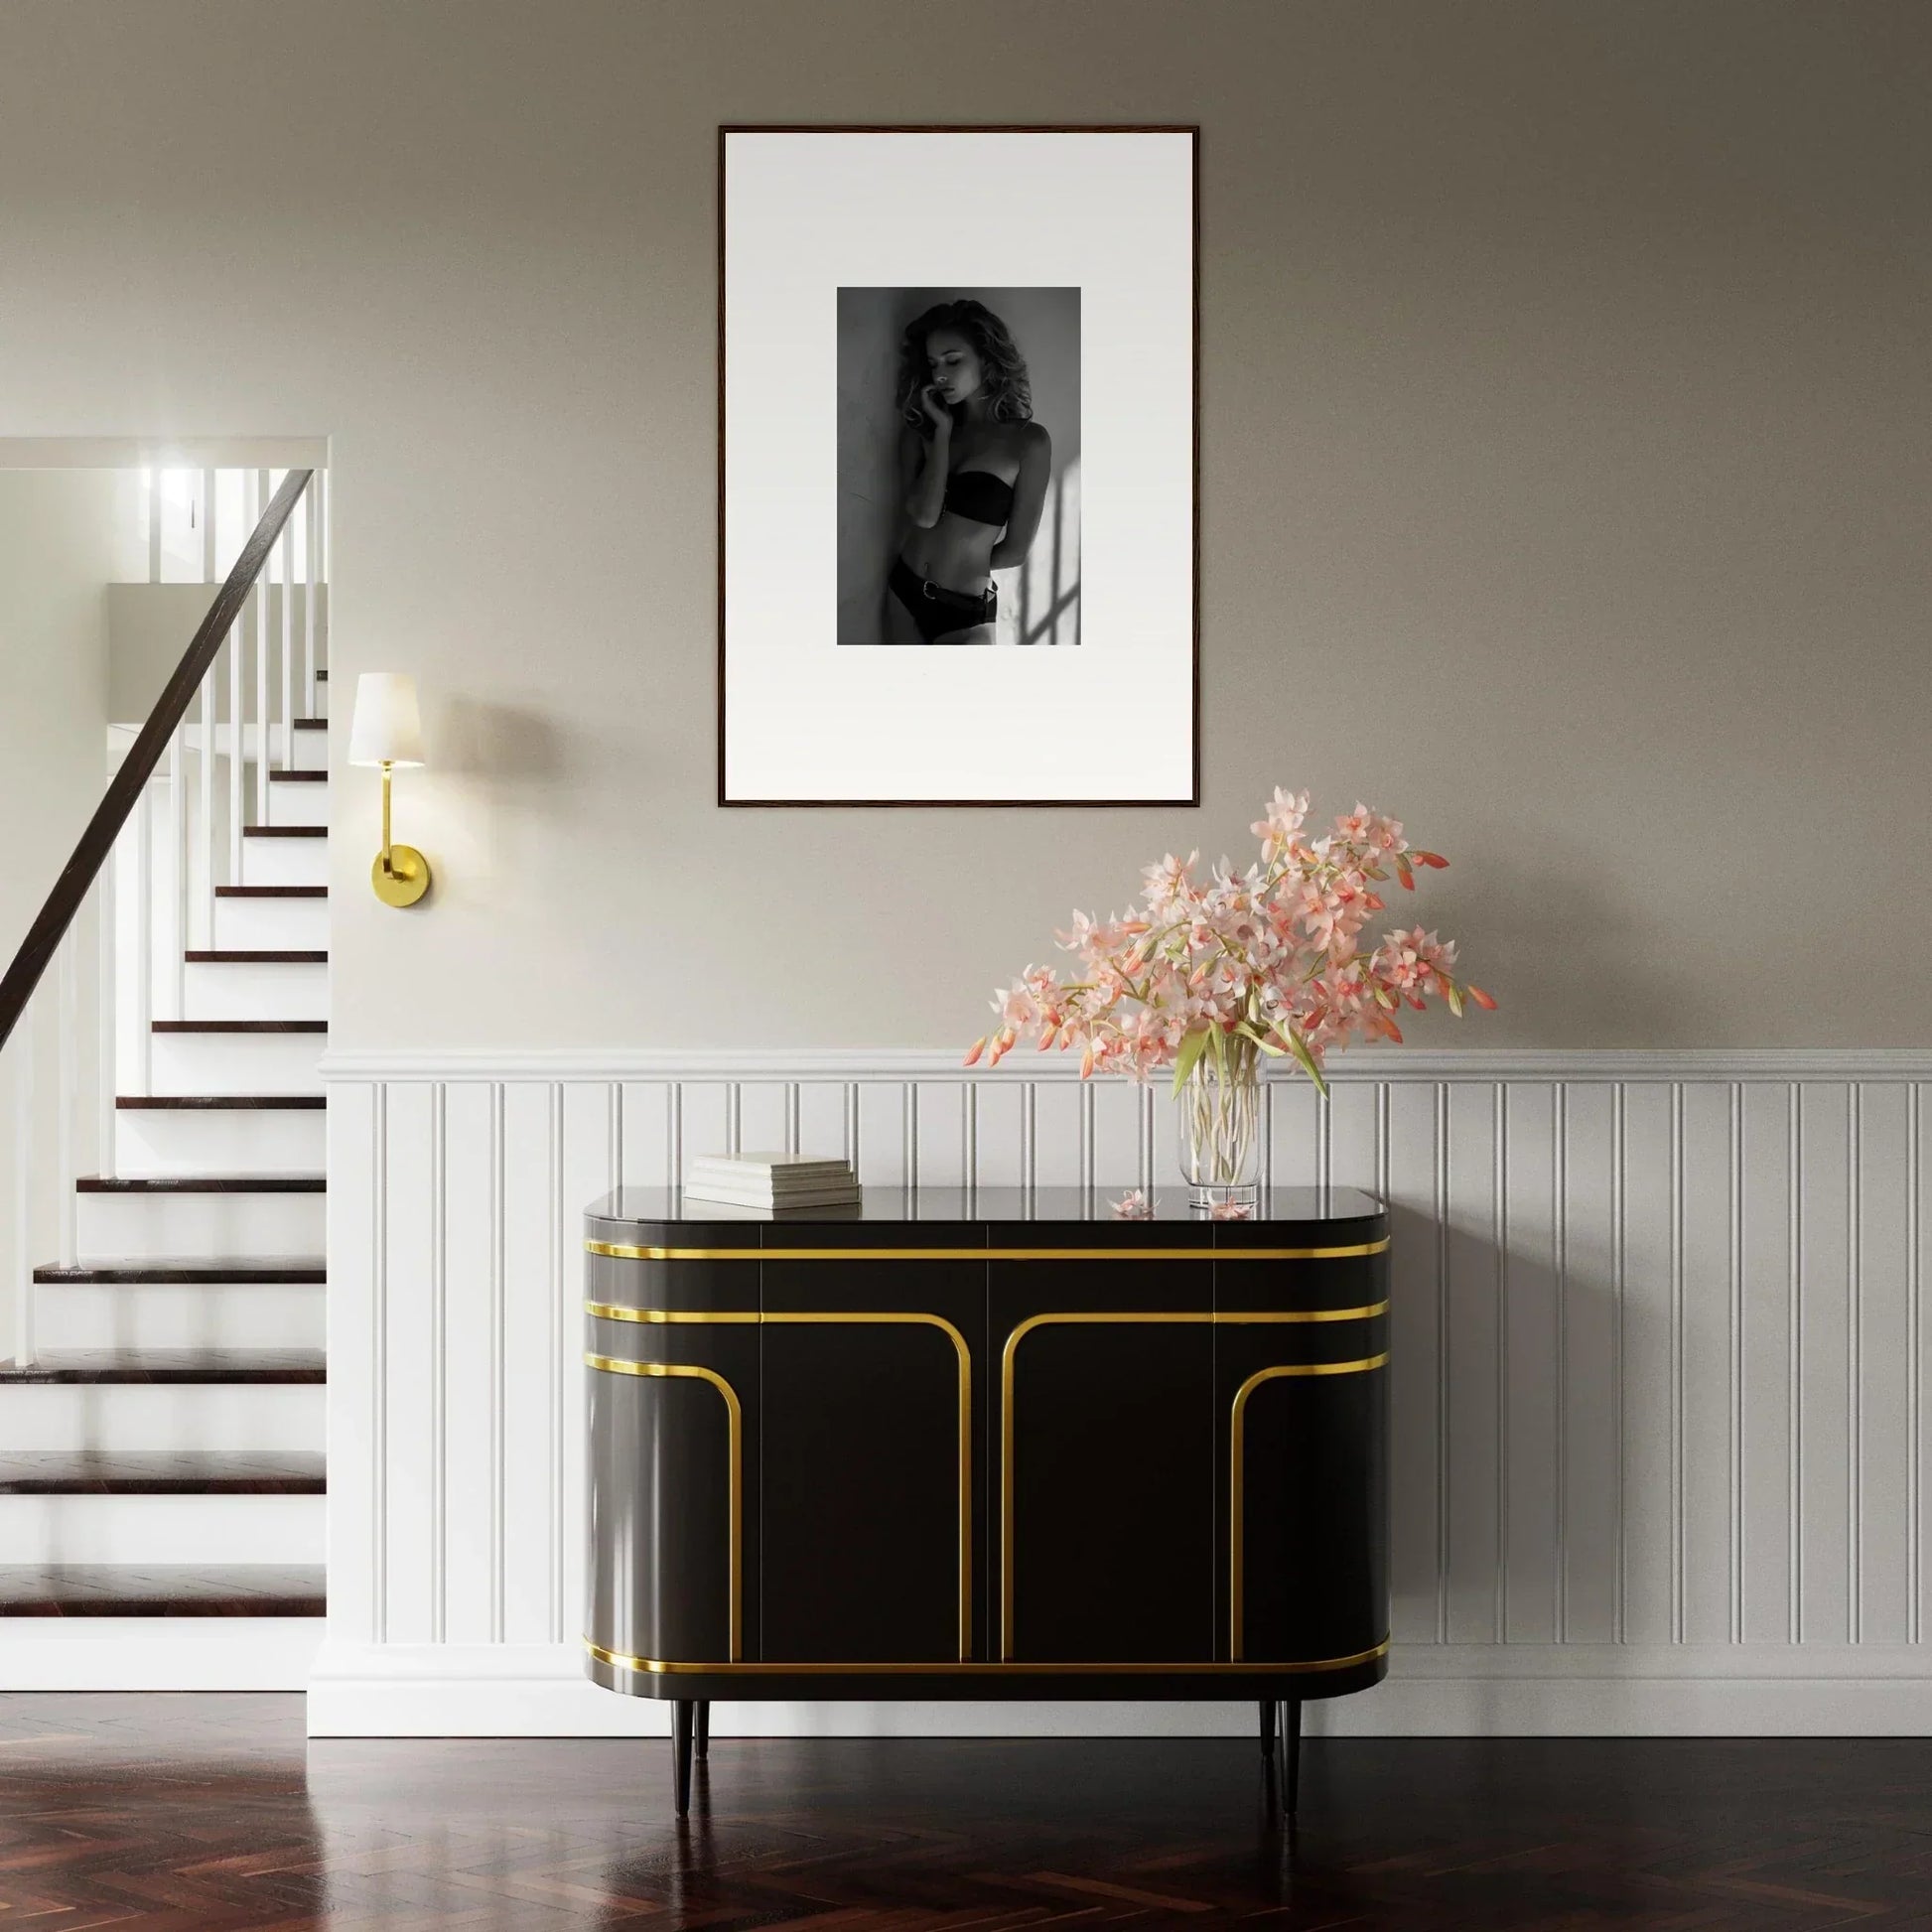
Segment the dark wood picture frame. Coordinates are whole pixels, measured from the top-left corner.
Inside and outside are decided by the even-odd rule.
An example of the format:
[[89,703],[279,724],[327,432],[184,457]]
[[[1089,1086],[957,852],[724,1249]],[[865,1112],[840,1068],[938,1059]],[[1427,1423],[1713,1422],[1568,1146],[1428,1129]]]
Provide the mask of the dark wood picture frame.
[[[1200,664],[1200,132],[1199,124],[1035,124],[1031,123],[949,124],[736,123],[719,125],[716,188],[717,329],[716,346],[717,422],[717,628],[716,669],[718,805],[738,809],[1109,809],[1152,806],[1199,808],[1201,798]],[[819,134],[992,133],[1177,134],[1189,136],[1190,211],[1191,457],[1190,791],[1186,798],[889,799],[788,799],[732,797],[728,794],[726,688],[727,638],[726,578],[727,512],[726,438],[726,175],[728,138],[735,134]]]

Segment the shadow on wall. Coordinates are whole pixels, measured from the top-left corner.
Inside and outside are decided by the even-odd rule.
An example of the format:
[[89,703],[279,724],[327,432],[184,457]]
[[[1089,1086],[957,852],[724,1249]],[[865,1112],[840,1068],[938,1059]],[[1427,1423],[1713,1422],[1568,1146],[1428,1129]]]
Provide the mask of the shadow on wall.
[[1035,417],[1053,437],[1053,473],[1034,545],[1024,565],[997,573],[1000,644],[1077,644],[1080,640],[1080,308],[1077,289],[840,289],[838,330],[838,640],[840,644],[878,645],[886,578],[902,536],[895,393],[904,329],[926,309],[970,294],[1003,318],[1028,363]]

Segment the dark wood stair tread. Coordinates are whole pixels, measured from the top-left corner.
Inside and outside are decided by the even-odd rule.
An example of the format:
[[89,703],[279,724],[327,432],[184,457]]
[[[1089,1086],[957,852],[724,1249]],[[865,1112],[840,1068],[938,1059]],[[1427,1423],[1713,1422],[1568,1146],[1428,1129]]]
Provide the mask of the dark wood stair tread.
[[250,825],[242,828],[244,837],[259,838],[327,838],[329,828],[321,826],[276,826]]
[[326,1456],[320,1451],[123,1451],[0,1450],[0,1494],[321,1494],[326,1492]]
[[253,949],[213,948],[185,950],[184,958],[187,963],[226,964],[259,963],[308,964],[328,964],[328,950],[302,949]]
[[292,720],[295,731],[327,731],[329,719],[320,717],[300,717]]
[[327,782],[330,774],[322,769],[287,768],[271,770],[268,775],[271,783],[303,782],[308,783]]
[[54,1350],[43,1353],[33,1366],[24,1369],[10,1365],[0,1367],[0,1386],[27,1384],[87,1385],[150,1384],[321,1384],[327,1381],[325,1353],[319,1349],[240,1349],[149,1348]]
[[118,1110],[206,1110],[320,1111],[326,1108],[326,1096],[309,1094],[239,1095],[205,1095],[117,1096],[115,1104]]
[[329,888],[322,886],[258,886],[221,885],[214,888],[214,896],[218,898],[325,898],[329,897]]
[[194,1258],[168,1257],[159,1258],[129,1257],[69,1265],[46,1264],[33,1269],[33,1282],[42,1285],[130,1285],[153,1284],[186,1285],[310,1285],[326,1283],[326,1264],[322,1258],[292,1261],[286,1258],[228,1259],[216,1262]]
[[200,1566],[162,1565],[0,1565],[0,1617],[79,1616],[321,1617],[326,1611],[326,1574],[323,1567],[267,1564]]
[[146,1176],[79,1176],[75,1182],[76,1190],[83,1193],[237,1193],[302,1194],[326,1192],[326,1176],[321,1173],[288,1173],[233,1175],[196,1174]]
[[282,1034],[327,1034],[329,1022],[321,1020],[274,1021],[270,1020],[203,1020],[199,1021],[158,1020],[151,1022],[152,1032],[162,1035],[259,1035]]

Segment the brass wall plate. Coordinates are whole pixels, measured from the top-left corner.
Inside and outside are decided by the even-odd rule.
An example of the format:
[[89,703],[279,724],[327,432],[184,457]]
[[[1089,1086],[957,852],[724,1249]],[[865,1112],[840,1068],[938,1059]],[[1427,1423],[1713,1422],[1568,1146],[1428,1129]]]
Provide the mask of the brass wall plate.
[[386,867],[383,854],[378,853],[371,867],[371,882],[376,896],[384,903],[398,908],[414,904],[424,897],[431,885],[431,869],[419,849],[397,843],[389,848]]

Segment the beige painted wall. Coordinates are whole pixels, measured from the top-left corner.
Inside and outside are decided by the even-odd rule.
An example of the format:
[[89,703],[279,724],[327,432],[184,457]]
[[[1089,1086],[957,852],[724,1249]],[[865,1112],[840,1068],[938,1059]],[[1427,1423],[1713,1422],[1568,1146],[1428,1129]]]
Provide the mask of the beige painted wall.
[[[399,784],[399,825],[441,868],[433,909],[384,914],[362,888],[376,803],[371,774],[345,773],[338,808],[338,1043],[937,1042],[973,1035],[993,980],[1043,954],[1069,903],[1116,903],[1150,855],[1235,844],[1273,782],[1393,809],[1455,862],[1417,904],[1505,1002],[1479,1035],[1493,1044],[1871,1044],[1932,1041],[1932,912],[1920,888],[1932,595],[1928,457],[1932,11],[1874,0],[1301,5],[1282,0],[937,0],[419,1],[14,0],[0,14],[0,434],[328,433],[336,466],[336,669],[411,668],[425,685],[435,769]],[[715,123],[840,119],[1200,121],[1202,146],[1204,807],[1197,812],[720,812],[713,804]]]

